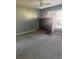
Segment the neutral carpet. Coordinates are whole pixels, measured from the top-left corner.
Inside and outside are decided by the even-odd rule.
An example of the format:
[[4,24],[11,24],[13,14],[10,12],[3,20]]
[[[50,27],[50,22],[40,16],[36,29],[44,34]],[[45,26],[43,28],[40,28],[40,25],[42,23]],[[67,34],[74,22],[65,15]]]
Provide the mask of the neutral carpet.
[[16,54],[16,59],[62,59],[62,35],[61,34],[63,33],[57,33],[59,32],[55,33],[54,33],[50,35],[40,32],[34,32],[32,33],[20,35],[19,34],[16,38],[16,49],[17,47]]

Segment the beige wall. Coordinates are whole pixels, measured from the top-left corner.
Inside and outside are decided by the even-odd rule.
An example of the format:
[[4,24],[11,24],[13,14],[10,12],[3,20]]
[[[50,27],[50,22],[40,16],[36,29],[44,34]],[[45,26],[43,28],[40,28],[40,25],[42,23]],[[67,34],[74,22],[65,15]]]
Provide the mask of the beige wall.
[[39,10],[30,8],[26,8],[18,6],[16,6],[16,33],[19,33],[28,31],[33,30],[38,28],[39,22],[38,23],[39,19],[38,21],[39,15]]

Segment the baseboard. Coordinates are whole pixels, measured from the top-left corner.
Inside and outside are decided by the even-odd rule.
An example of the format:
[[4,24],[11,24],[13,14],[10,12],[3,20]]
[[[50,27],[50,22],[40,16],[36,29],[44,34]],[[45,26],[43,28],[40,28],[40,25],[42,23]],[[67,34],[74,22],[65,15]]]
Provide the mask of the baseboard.
[[36,31],[36,29],[34,30],[27,31],[25,32],[18,33],[15,35],[19,35],[32,32]]

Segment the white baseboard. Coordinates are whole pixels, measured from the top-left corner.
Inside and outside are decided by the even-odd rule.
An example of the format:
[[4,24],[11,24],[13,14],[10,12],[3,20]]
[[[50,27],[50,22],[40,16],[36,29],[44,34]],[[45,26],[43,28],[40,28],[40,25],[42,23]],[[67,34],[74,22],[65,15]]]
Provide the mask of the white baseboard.
[[32,32],[36,31],[36,29],[34,30],[27,31],[25,32],[18,33],[15,35],[19,35]]

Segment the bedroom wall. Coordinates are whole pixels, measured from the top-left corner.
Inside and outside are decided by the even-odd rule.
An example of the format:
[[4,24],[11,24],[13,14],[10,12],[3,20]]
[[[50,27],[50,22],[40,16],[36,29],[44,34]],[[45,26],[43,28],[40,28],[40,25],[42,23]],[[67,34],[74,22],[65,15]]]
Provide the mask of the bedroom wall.
[[[62,25],[56,25],[56,18],[55,18],[56,17],[56,13],[60,10],[62,11],[62,5],[61,4],[53,7],[49,7],[49,8],[42,9],[41,11],[42,14],[41,15],[42,18],[51,18],[51,22],[54,24],[52,25],[52,31],[54,31],[54,30],[60,30],[60,31],[62,30]],[[62,22],[60,22],[61,24]],[[59,27],[57,28],[57,27]],[[50,12],[50,13],[49,12]],[[62,21],[62,20],[61,21]],[[52,21],[53,21],[53,22]]]
[[62,10],[62,5],[61,4],[56,6],[55,6],[43,9],[41,11],[42,15],[41,13],[41,17],[43,17],[47,15],[48,11],[51,11]]
[[16,34],[29,31],[37,29],[39,26],[39,13],[40,11],[36,9],[31,8],[27,8],[18,6],[16,6]]

